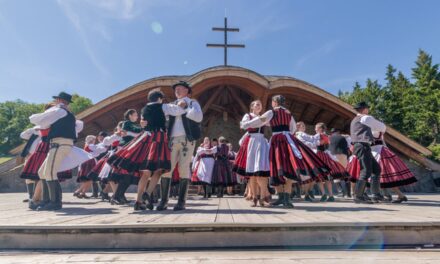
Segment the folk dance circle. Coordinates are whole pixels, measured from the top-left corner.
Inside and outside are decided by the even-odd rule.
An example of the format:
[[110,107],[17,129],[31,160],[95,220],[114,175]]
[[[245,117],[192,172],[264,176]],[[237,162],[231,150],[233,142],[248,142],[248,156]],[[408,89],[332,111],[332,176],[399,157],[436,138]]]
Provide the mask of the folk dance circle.
[[[250,206],[294,208],[293,197],[301,197],[308,202],[335,202],[334,190],[340,189],[346,198],[352,198],[355,203],[369,204],[384,202],[403,203],[408,199],[398,187],[415,183],[417,179],[400,158],[387,147],[384,138],[387,126],[369,114],[369,105],[363,101],[354,106],[358,113],[353,119],[350,126],[350,135],[345,135],[333,128],[328,135],[325,123],[315,124],[315,134],[308,134],[306,125],[303,121],[296,122],[290,111],[285,108],[285,99],[283,95],[272,96],[271,109],[264,111],[261,100],[254,100],[240,122],[240,128],[245,132],[238,142],[238,152],[234,152],[234,144],[222,135],[217,138],[202,137],[201,125],[203,114],[200,104],[191,98],[192,88],[188,83],[181,81],[172,86],[176,100],[170,103],[164,103],[164,94],[158,89],[149,92],[146,104],[139,113],[136,109],[128,109],[111,135],[103,131],[96,135],[86,135],[83,149],[74,146],[83,127],[83,122],[77,119],[68,108],[73,96],[63,92],[53,97],[54,101],[46,105],[44,112],[34,114],[28,118],[34,126],[20,134],[27,142],[21,155],[25,158],[25,165],[20,177],[25,179],[29,197],[29,209],[40,211],[62,210],[62,182],[72,179],[73,171],[78,167],[76,179],[78,186],[73,195],[80,199],[99,198],[114,205],[122,205],[132,203],[126,197],[127,189],[132,185],[137,185],[137,194],[133,206],[134,210],[167,210],[170,197],[176,197],[175,211],[185,210],[189,185],[195,185],[199,194],[210,200],[214,194],[218,198],[238,193],[250,201]],[[390,189],[399,196],[393,201]],[[92,197],[86,194],[92,190]],[[318,193],[322,196],[315,200]]]

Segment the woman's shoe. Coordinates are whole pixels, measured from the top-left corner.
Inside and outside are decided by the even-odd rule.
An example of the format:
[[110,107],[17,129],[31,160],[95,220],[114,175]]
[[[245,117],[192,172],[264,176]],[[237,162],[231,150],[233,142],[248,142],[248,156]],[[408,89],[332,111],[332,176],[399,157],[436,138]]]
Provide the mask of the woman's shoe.
[[308,195],[306,195],[304,199],[306,201],[310,202],[314,202],[314,200]]
[[256,207],[258,202],[258,199],[257,198],[253,198],[252,202],[251,207]]
[[325,194],[324,193],[321,197],[320,202],[326,202],[328,198],[329,197]]
[[404,197],[399,197],[395,200],[391,202],[393,203],[398,203],[407,202],[408,200],[406,196],[402,196]]
[[136,201],[134,205],[134,209],[135,211],[146,210],[147,208],[147,206],[144,202],[140,202]]
[[328,198],[327,201],[328,202],[335,202],[335,198],[332,196]]

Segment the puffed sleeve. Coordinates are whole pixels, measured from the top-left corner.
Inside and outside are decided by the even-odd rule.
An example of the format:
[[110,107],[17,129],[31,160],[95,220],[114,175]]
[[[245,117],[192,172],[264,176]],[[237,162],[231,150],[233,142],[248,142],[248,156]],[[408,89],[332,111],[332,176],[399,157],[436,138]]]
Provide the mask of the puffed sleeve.
[[203,113],[200,105],[197,101],[193,100],[192,99],[190,103],[186,109],[186,117],[198,123],[200,123],[203,119]]

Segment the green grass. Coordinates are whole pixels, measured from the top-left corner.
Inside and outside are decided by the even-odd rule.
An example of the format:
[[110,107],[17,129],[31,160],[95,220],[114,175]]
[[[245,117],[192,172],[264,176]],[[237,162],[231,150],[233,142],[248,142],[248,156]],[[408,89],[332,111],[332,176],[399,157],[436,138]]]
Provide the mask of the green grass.
[[1,164],[8,161],[14,157],[10,156],[6,156],[4,157],[0,157],[0,164]]

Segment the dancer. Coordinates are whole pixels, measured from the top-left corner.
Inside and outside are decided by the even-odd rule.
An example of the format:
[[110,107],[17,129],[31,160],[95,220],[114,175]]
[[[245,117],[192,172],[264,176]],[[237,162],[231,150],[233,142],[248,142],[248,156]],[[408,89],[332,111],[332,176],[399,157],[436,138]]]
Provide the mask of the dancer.
[[369,115],[369,108],[368,104],[364,102],[360,102],[353,107],[359,112],[354,118],[351,123],[350,129],[351,137],[354,147],[353,153],[359,161],[360,169],[359,179],[356,184],[355,195],[354,202],[368,204],[372,203],[364,192],[367,183],[371,176],[371,190],[373,194],[373,202],[379,202],[384,200],[383,196],[380,193],[380,176],[381,170],[380,166],[373,156],[371,150],[371,145],[374,141],[374,137],[372,133],[372,130],[384,133],[386,128],[385,124],[377,120],[373,117]]
[[[322,194],[320,202],[334,202],[335,200],[333,193],[333,180],[344,180],[349,177],[348,173],[345,169],[339,162],[335,161],[337,159],[331,155],[330,151],[328,151],[328,147],[330,143],[329,138],[327,134],[325,134],[326,126],[324,123],[317,123],[315,127],[316,136],[319,140],[317,144],[317,154],[324,163],[328,166],[330,170],[329,174],[322,179],[318,181],[318,185],[320,188]],[[325,183],[328,195],[325,193],[324,184]]]
[[276,186],[279,197],[272,205],[282,205],[287,208],[294,208],[290,200],[290,195],[292,188],[292,181],[294,180],[299,182],[312,181],[323,173],[327,173],[328,169],[324,163],[318,158],[314,152],[295,137],[292,135],[296,130],[296,123],[290,112],[284,108],[285,97],[281,95],[276,95],[272,97],[272,105],[273,109],[266,112],[260,118],[252,120],[250,125],[263,124],[268,122],[272,128],[273,134],[270,141],[269,159],[270,163],[270,170],[272,185]]
[[[74,196],[81,199],[84,198],[88,199],[90,197],[86,195],[87,190],[92,186],[92,181],[88,178],[88,174],[89,174],[96,164],[96,162],[95,158],[93,158],[85,162],[80,166],[77,177],[77,181],[80,185],[78,189],[74,191],[73,196]],[[84,150],[89,153],[94,157],[100,154],[102,151],[99,154],[95,155],[92,154],[93,149],[96,149],[95,140],[96,142],[96,137],[92,135],[88,135],[87,137],[86,135],[85,141]]]
[[[33,153],[35,152],[36,148],[41,141],[41,136],[40,138],[38,130],[33,127],[25,130],[20,135],[21,138],[27,141],[25,146],[21,153],[21,157],[25,159],[25,164]],[[28,193],[28,198],[23,200],[23,202],[28,202],[32,200],[35,191],[36,185],[39,179],[38,175],[33,175],[30,177],[28,177],[22,173],[19,178],[25,179],[26,188]]]
[[[234,150],[233,152],[233,147],[232,143],[227,143],[228,149],[229,147],[228,159],[232,168],[234,165],[237,154]],[[240,178],[242,177],[237,177],[237,175],[233,170],[232,172],[232,177],[236,180],[236,184],[241,186],[241,182]],[[234,186],[228,186],[227,189],[227,194],[230,195],[234,195]]]
[[217,151],[215,155],[215,159],[212,178],[212,185],[217,188],[217,197],[221,198],[224,194],[224,187],[233,186],[237,183],[232,172],[232,168],[228,158],[229,150],[226,139],[222,135],[219,139],[219,144],[217,147]]
[[[371,148],[372,149],[372,153],[376,160],[379,164],[381,169],[380,180],[380,186],[384,191],[386,193],[385,196],[389,202],[396,203],[400,203],[408,201],[407,197],[400,191],[399,187],[415,183],[417,180],[413,174],[402,160],[386,146],[383,136],[384,132],[373,131],[373,135],[375,139],[373,144]],[[389,189],[393,190],[399,197],[393,201]]]
[[[346,137],[340,134],[340,130],[335,128],[331,128],[331,134],[329,148],[330,153],[333,155],[342,167],[346,169],[347,173],[348,173],[347,169],[349,153],[350,153],[349,147],[349,143]],[[348,176],[345,180],[339,182],[343,192],[343,196],[348,196],[346,197],[351,198],[351,183]]]
[[[305,132],[306,130],[306,126],[304,122],[300,121],[298,122],[297,123],[297,130],[295,133],[295,137],[299,139],[304,144],[315,152],[316,152],[317,148],[317,144],[319,143],[319,134],[318,137],[315,135],[310,135]],[[305,195],[304,200],[310,202],[314,202],[314,199],[313,188],[315,184],[315,181],[308,181],[299,183],[301,186]]]
[[214,158],[217,151],[217,147],[212,147],[210,139],[206,136],[201,146],[197,149],[193,164],[192,183],[196,185],[202,185],[204,189],[204,198],[210,198],[212,193],[212,189],[211,185],[214,166],[215,160]]
[[77,137],[77,127],[80,126],[82,130],[82,122],[78,122],[68,108],[68,106],[72,101],[72,96],[62,91],[58,96],[54,96],[56,105],[51,107],[41,114],[35,114],[30,117],[30,122],[42,128],[50,128],[47,138],[50,144],[50,148],[44,161],[38,171],[39,176],[43,183],[47,188],[49,192],[49,202],[40,206],[38,210],[58,210],[62,208],[62,191],[60,183],[57,177],[58,172],[73,168],[68,165],[77,165],[91,158],[87,153],[80,149],[72,146]]
[[[198,102],[188,97],[191,93],[191,87],[188,83],[181,81],[172,86],[177,100],[173,103],[185,109],[185,113],[180,115],[173,116],[169,116],[168,128],[171,147],[171,171],[173,171],[177,163],[180,177],[178,202],[174,208],[174,210],[184,210],[185,206],[190,172],[190,165],[196,142],[201,136],[201,129],[200,124],[203,118],[202,110]],[[171,185],[171,173],[169,172],[162,176],[161,183],[161,200],[156,209],[160,211],[167,209],[168,205],[170,185]]]
[[258,118],[262,110],[262,104],[260,100],[256,100],[250,103],[250,112],[244,116],[240,124],[240,128],[246,130],[246,133],[239,142],[240,146],[234,165],[234,171],[243,177],[249,177],[248,185],[252,194],[252,205],[253,207],[257,206],[258,201],[262,207],[269,203],[269,195],[267,187],[269,182],[270,171],[269,156],[269,144],[267,140],[264,136],[264,129],[267,124],[262,124],[252,125],[251,121],[256,118]]

